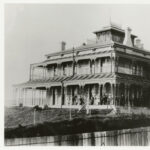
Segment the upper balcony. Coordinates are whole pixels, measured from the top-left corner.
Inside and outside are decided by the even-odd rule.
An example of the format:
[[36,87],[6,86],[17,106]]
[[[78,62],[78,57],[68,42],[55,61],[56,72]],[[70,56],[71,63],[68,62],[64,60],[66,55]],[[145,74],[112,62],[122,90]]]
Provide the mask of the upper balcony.
[[114,72],[114,59],[112,59],[109,57],[102,57],[104,58],[99,58],[91,60],[92,59],[86,59],[78,60],[78,61],[73,63],[72,61],[65,62],[60,64],[55,64],[57,63],[47,65],[45,66],[41,66],[33,67],[31,70],[31,80],[43,80],[51,78],[58,76],[71,76],[75,74],[79,75],[88,74],[108,73]]
[[126,74],[140,76],[145,78],[150,79],[150,64],[149,64],[145,62],[140,61],[132,59],[132,60],[128,58],[120,57],[119,58],[117,64],[118,67],[117,72]]

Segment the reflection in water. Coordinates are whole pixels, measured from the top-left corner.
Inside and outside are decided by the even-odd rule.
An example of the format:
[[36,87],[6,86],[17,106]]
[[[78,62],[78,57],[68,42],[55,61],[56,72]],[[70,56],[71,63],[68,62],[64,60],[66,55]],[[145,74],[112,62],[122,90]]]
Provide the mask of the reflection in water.
[[77,134],[73,135],[53,136],[38,137],[26,138],[6,139],[5,141],[5,145],[45,145],[62,146],[60,145],[69,146],[146,146],[150,145],[150,127],[145,127],[141,128],[127,129],[112,131],[97,132],[87,133]]

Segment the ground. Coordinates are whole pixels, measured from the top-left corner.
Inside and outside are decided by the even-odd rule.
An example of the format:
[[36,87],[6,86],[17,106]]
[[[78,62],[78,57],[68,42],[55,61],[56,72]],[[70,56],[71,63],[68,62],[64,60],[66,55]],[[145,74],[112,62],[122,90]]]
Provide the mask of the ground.
[[142,114],[138,115],[132,114],[111,114],[112,110],[93,110],[88,116],[85,111],[78,113],[76,112],[79,110],[72,110],[71,113],[71,120],[70,117],[70,110],[68,109],[51,109],[39,111],[34,112],[34,108],[22,107],[24,108],[18,107],[13,107],[11,108],[5,108],[5,138],[23,137],[42,136],[57,135],[72,134],[90,132],[100,131],[113,130],[141,127],[146,126],[150,126],[150,116]]
[[[29,107],[5,107],[5,128],[9,128],[16,127],[19,125],[24,125],[22,126],[34,124],[34,120],[35,120],[35,124],[42,123],[46,121],[47,122],[54,122],[59,121],[66,120],[70,119],[70,110],[68,109],[53,109],[55,108],[40,111],[36,111],[34,117],[34,109]],[[78,110],[72,109],[71,112],[71,117],[72,119],[77,118],[88,118],[92,116],[94,116],[98,114],[101,116],[103,116],[111,111],[112,110],[97,110],[90,112],[93,114],[86,115],[86,113],[87,112],[83,111],[79,113],[78,114]]]

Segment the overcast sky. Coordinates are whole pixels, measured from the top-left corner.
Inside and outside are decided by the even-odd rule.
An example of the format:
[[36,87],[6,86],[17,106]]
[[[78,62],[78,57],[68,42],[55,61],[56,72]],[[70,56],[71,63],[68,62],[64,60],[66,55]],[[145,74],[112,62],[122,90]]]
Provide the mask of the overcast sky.
[[112,21],[118,24],[122,25],[123,28],[129,26],[132,28],[133,34],[138,35],[144,44],[144,47],[148,50],[150,50],[150,42],[149,38],[150,34],[150,23],[149,19],[150,11],[150,5],[147,4],[145,5],[95,5],[87,4],[81,5],[73,4],[75,5],[69,5],[61,4],[63,5],[41,4],[6,4],[5,7],[5,89],[5,93],[6,99],[12,99],[12,85],[17,83],[26,82],[29,78],[29,67],[31,63],[42,61],[45,59],[44,55],[53,52],[60,51],[60,43],[62,40],[67,42],[67,48],[70,48],[74,46],[79,46],[89,38],[96,38],[92,32],[101,28],[101,27],[109,24],[110,16]]

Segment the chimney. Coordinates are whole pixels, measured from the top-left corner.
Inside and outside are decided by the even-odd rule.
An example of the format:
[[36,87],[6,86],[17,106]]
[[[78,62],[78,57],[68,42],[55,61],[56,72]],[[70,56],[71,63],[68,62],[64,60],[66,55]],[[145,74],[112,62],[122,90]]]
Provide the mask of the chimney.
[[136,39],[135,44],[136,47],[140,49],[144,49],[144,45],[142,44],[140,39]]
[[144,49],[144,44],[141,44],[140,47],[142,49]]
[[136,39],[135,44],[136,47],[139,48],[140,48],[141,44],[141,40],[140,39]]
[[125,35],[124,43],[125,45],[133,47],[133,44],[131,38],[131,33],[132,29],[129,27],[127,27]]
[[61,50],[64,51],[65,51],[66,42],[62,41],[61,44]]

